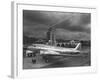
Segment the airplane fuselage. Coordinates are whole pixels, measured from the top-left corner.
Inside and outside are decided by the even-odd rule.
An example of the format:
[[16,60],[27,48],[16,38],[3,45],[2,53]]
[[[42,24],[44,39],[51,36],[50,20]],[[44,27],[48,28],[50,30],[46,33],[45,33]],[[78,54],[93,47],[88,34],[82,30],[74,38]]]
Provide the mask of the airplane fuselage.
[[34,45],[27,47],[31,50],[36,50],[47,51],[51,52],[50,51],[54,52],[53,51],[57,52],[61,52],[72,53],[76,53],[81,51],[74,49],[76,48],[66,48],[53,46],[40,44],[34,44]]

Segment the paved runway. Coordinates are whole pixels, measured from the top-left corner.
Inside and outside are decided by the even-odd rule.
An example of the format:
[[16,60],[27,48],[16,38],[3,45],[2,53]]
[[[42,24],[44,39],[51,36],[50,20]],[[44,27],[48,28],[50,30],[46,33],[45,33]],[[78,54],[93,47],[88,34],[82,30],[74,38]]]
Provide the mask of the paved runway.
[[49,56],[48,58],[49,62],[47,64],[45,61],[42,57],[43,56],[38,55],[36,58],[36,63],[32,63],[32,59],[35,59],[32,57],[24,58],[23,61],[23,69],[33,69],[46,68],[50,68],[65,67],[75,67],[86,66],[90,66],[91,64],[90,56],[90,52],[88,50],[88,53],[83,53],[75,55],[65,56]]

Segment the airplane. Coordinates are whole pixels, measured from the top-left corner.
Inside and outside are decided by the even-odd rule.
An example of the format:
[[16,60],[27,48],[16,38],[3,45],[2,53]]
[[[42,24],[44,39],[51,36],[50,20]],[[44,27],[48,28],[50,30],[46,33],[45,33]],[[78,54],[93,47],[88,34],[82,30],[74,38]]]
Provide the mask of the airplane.
[[54,46],[42,44],[32,44],[30,47],[29,45],[27,49],[34,52],[35,50],[39,50],[41,52],[38,54],[43,55],[65,55],[69,53],[70,54],[71,53],[76,54],[80,53],[80,49],[79,51],[81,44],[82,43],[78,43],[76,47],[74,48],[67,48]]
[[47,61],[48,63],[48,56],[69,56],[70,54],[70,56],[74,54],[74,55],[79,54],[80,54],[81,43],[78,43],[76,47],[74,48],[67,48],[55,46],[43,44],[32,44],[32,45],[27,47],[27,49],[26,54],[30,54],[30,53],[34,55],[34,58],[37,54],[41,55],[42,55],[42,56],[46,63]]
[[[54,46],[42,44],[32,44],[30,47],[29,45],[27,49],[31,51],[31,54],[33,50],[33,53],[36,57],[36,54],[42,55],[43,57],[44,60],[45,58],[45,62],[48,62],[48,56],[68,56],[70,53],[70,55],[74,54],[77,55],[75,54],[80,54],[80,51],[81,43],[78,43],[76,47],[74,48],[67,48]],[[28,51],[27,50],[27,52],[28,52]]]

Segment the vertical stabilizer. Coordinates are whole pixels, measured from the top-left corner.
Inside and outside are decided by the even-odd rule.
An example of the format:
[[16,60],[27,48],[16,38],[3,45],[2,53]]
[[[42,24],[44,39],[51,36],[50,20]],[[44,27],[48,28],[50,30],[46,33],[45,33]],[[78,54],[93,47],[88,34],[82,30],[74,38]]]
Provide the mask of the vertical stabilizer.
[[78,43],[76,47],[75,46],[75,50],[80,50],[81,48],[81,43]]

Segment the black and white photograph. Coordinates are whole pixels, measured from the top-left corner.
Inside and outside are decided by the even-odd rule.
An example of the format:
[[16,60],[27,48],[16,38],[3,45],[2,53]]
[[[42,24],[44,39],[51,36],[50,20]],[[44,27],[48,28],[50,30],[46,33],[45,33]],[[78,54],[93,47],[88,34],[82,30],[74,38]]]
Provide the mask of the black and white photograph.
[[67,67],[65,68],[72,67],[78,67],[91,66],[91,13],[73,12],[52,11],[35,10],[23,10],[23,49],[23,69],[33,69],[52,68],[62,68]]

